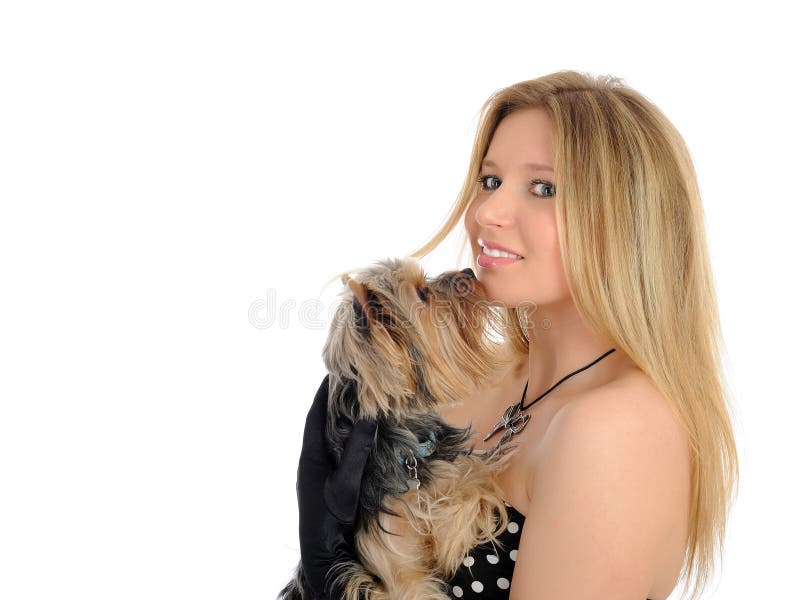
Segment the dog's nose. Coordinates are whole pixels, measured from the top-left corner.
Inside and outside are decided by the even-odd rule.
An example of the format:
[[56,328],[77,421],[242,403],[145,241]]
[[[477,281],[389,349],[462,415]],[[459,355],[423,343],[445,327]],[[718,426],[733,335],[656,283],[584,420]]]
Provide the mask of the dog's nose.
[[459,271],[452,271],[445,274],[442,280],[449,288],[453,292],[457,295],[467,295],[475,293],[483,295],[484,289],[482,284],[477,278],[472,268],[466,268]]
[[461,273],[467,276],[471,279],[477,279],[475,274],[473,270],[470,268],[466,268],[461,271]]

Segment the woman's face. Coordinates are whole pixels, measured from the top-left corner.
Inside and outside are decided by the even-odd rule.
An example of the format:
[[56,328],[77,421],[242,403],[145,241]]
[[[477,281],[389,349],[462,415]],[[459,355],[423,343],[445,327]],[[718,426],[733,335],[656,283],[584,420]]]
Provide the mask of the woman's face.
[[[555,217],[555,180],[554,167],[555,155],[553,133],[549,115],[541,108],[527,108],[508,115],[499,123],[483,161],[480,173],[482,178],[481,189],[471,203],[465,215],[465,225],[473,254],[477,259],[475,271],[478,279],[484,284],[487,297],[493,302],[508,307],[533,304],[540,306],[556,303],[570,298],[561,260]],[[479,239],[499,244],[522,258],[515,260],[498,260],[499,266],[491,266],[492,258],[483,253]]]

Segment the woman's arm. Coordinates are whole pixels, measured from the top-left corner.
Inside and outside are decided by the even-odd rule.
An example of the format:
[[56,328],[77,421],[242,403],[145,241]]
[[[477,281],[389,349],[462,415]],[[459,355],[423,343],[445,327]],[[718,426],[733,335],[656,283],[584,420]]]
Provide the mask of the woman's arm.
[[313,591],[315,600],[332,600],[342,596],[341,586],[329,581],[328,572],[332,566],[348,562],[355,558],[356,551],[350,539],[358,505],[361,478],[375,436],[376,422],[363,420],[355,423],[345,444],[340,463],[336,466],[326,446],[325,431],[328,411],[329,375],[326,375],[319,387],[307,416],[297,474],[297,490],[301,560],[306,581]]
[[624,394],[618,389],[612,393],[608,390],[596,390],[565,406],[554,418],[537,451],[539,458],[529,483],[530,503],[522,533],[509,600],[645,600],[651,588],[662,546],[688,498],[686,449],[665,403],[653,394]]

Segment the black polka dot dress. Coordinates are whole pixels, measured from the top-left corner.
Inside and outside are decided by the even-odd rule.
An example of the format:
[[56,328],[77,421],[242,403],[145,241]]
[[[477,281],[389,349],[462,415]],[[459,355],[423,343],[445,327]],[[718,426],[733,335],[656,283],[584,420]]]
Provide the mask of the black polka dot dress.
[[449,583],[448,590],[450,598],[459,598],[508,599],[521,531],[525,517],[509,504],[505,502],[509,519],[507,529],[497,536],[498,543],[494,544],[490,542],[474,547],[464,559],[459,569]]
[[505,501],[509,520],[506,530],[497,536],[498,544],[488,543],[474,547],[464,559],[459,569],[449,583],[448,592],[450,598],[464,599],[477,598],[485,599],[508,600],[512,576],[516,562],[521,532],[525,519],[523,515]]

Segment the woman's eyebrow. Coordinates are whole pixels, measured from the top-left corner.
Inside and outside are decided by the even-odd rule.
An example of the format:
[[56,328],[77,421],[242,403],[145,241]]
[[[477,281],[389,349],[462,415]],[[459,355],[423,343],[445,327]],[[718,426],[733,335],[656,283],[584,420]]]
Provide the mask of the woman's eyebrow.
[[[547,171],[554,172],[553,168],[547,165],[542,164],[538,163],[525,163],[521,166],[532,168],[538,170],[542,170]],[[495,163],[489,160],[483,160],[481,164],[482,167],[498,167]]]

